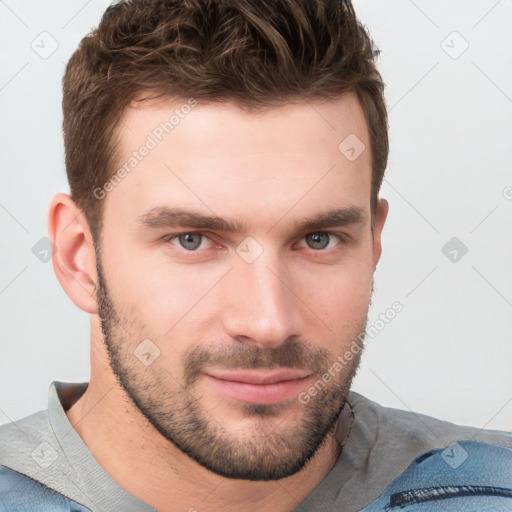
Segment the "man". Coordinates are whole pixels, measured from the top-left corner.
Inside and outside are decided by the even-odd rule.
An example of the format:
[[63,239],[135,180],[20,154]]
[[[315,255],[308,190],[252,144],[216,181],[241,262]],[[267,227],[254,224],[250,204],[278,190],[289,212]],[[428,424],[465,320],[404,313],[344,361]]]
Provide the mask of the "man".
[[512,510],[512,435],[457,426],[436,419],[385,408],[349,390],[361,356],[375,270],[381,254],[381,236],[389,204],[378,196],[388,154],[387,121],[381,78],[374,65],[375,49],[347,1],[227,1],[131,0],[108,8],[98,28],[85,38],[69,62],[64,80],[64,125],[66,164],[72,195],[56,194],[49,208],[49,233],[55,248],[53,262],[57,278],[73,302],[91,315],[91,379],[85,384],[52,383],[48,410],[0,428],[0,510],[222,511],[427,510]]

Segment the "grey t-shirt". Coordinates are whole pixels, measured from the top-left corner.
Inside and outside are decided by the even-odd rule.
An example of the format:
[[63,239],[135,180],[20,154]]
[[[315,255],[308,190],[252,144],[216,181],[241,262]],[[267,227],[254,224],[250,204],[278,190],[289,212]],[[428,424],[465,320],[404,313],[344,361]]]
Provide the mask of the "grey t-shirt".
[[[479,429],[459,426],[420,414],[384,407],[354,392],[350,392],[348,399],[354,414],[354,421],[342,453],[333,469],[309,497],[297,507],[296,512],[323,512],[331,510],[336,500],[336,510],[356,512],[375,500],[395,478],[402,474],[417,456],[431,449],[445,448],[455,441],[479,441],[512,448],[512,433]],[[88,383],[78,384],[54,382],[50,385],[48,409],[0,427],[0,465],[28,476],[94,512],[109,512],[113,511],[134,512],[154,511],[154,509],[136,498],[120,486],[103,470],[72,426],[65,413],[86,389]]]

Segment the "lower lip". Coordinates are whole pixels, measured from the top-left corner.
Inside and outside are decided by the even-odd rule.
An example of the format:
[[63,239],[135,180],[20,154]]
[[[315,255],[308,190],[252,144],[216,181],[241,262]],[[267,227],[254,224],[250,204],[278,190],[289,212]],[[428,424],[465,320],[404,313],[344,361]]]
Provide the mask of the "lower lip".
[[210,383],[226,395],[236,400],[250,404],[276,404],[296,397],[304,387],[308,377],[298,379],[288,380],[270,384],[252,384],[243,382],[223,380],[213,377],[209,375],[205,375]]

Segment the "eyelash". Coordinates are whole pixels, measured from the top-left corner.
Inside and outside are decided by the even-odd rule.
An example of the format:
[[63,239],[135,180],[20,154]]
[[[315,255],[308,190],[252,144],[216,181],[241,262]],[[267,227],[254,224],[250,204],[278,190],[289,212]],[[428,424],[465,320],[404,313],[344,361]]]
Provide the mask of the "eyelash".
[[[308,235],[317,234],[326,234],[332,237],[335,237],[339,239],[339,243],[335,246],[330,248],[317,250],[305,247],[317,254],[331,250],[343,244],[347,243],[349,236],[344,233],[329,231],[314,231],[305,234],[300,240],[304,240]],[[196,235],[201,235],[209,240],[213,243],[216,243],[202,231],[186,231],[184,232],[177,233],[163,237],[162,242],[170,244],[174,240],[179,238],[180,236],[189,234]],[[182,247],[175,246],[187,254],[193,255],[194,254],[208,249],[202,249],[188,250]],[[293,243],[293,248],[297,247],[298,243]]]

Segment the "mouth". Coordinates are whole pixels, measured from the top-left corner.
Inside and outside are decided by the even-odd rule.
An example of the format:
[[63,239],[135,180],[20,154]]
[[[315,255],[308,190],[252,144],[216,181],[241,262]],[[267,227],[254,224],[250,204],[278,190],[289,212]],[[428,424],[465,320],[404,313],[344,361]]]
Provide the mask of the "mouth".
[[299,393],[304,387],[306,382],[312,375],[306,371],[287,369],[261,371],[249,370],[237,371],[229,370],[211,370],[204,374],[209,384],[217,390],[233,399],[250,404],[275,404],[296,398]]

